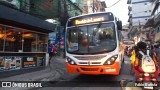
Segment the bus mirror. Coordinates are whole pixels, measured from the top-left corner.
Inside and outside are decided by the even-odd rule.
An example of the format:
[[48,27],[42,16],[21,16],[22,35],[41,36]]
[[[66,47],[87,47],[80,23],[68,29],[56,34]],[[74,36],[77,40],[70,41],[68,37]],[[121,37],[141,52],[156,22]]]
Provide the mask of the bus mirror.
[[121,21],[117,21],[117,28],[118,30],[122,30],[122,22]]

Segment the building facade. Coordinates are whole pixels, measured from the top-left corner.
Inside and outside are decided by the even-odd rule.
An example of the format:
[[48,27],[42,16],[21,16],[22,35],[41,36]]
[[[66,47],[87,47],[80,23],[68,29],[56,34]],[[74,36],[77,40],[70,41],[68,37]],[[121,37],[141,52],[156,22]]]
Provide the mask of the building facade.
[[[128,18],[129,26],[129,35],[131,39],[135,38],[136,36],[137,38],[142,36],[139,35],[145,36],[140,33],[145,31],[147,30],[143,28],[148,19],[151,17],[151,8],[150,8],[152,5],[152,1],[150,0],[128,0],[127,3],[129,5],[128,8],[128,12],[129,20]],[[146,37],[145,38],[146,40]]]
[[48,35],[50,32],[54,32],[56,25],[54,24],[49,23],[43,20],[33,16],[20,11],[14,8],[10,8],[10,6],[5,6],[3,3],[3,6],[0,2],[0,14],[1,12],[0,19],[0,72],[4,73],[8,73],[8,71],[12,71],[14,72],[16,70],[25,71],[26,69],[30,69],[32,70],[38,68],[44,68],[47,64],[49,59],[48,50]]
[[105,1],[95,0],[83,0],[87,3],[84,4],[83,14],[85,14],[97,12],[104,12],[105,10],[105,8],[107,8]]
[[151,0],[152,2],[152,7],[150,7],[151,11],[151,18],[147,20],[147,22],[145,24],[145,28],[147,28],[151,29],[151,30],[148,36],[149,36],[149,37],[152,42],[156,42],[160,43],[160,1],[158,0]]

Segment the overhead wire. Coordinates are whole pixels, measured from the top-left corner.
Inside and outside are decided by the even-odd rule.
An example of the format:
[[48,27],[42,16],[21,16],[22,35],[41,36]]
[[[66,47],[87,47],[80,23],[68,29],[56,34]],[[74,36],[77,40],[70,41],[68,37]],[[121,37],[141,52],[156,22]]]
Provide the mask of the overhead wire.
[[110,6],[106,8],[110,8],[119,3],[121,0],[118,0],[118,1],[111,5],[112,6]]

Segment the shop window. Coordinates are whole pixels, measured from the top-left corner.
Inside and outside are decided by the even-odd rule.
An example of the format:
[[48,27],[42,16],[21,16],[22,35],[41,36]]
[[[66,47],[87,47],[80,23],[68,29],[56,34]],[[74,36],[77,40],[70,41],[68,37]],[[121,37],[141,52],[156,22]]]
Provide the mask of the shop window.
[[0,51],[3,51],[4,47],[4,43],[5,35],[5,27],[4,27],[0,25]]
[[48,39],[47,35],[41,34],[37,34],[37,51],[40,52],[47,52],[47,43],[48,45],[47,40],[48,40],[47,37]]
[[22,38],[23,36],[23,52],[37,52],[37,41],[36,37],[37,39],[37,34],[34,32],[28,31],[24,31],[23,34]]
[[21,52],[22,50],[22,31],[19,29],[14,28],[10,27],[6,27],[6,31],[5,46],[5,51],[14,52]]
[[48,35],[46,34],[42,34],[35,32],[31,31],[18,28],[5,26],[0,25],[0,51],[11,52],[47,52],[47,45]]

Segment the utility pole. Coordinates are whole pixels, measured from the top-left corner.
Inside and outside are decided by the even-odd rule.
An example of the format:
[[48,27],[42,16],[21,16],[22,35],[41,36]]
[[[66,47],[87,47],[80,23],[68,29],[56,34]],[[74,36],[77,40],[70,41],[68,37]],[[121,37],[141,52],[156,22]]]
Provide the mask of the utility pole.
[[141,28],[140,19],[139,21],[139,31],[140,35],[139,33],[140,40],[141,42]]
[[139,30],[141,33],[141,28],[140,19],[139,22]]
[[94,4],[94,0],[93,1],[93,5],[92,10],[94,14],[94,8],[95,10],[94,6],[95,8]]

